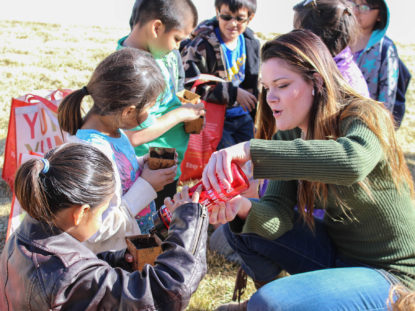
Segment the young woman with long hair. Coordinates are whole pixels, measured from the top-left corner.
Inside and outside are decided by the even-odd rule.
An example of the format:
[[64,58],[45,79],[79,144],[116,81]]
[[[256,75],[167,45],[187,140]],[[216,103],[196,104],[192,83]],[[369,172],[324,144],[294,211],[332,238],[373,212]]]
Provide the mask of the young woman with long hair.
[[[396,138],[391,116],[381,103],[361,96],[349,86],[338,71],[331,55],[320,38],[307,30],[295,30],[264,44],[261,52],[262,94],[259,107],[258,132],[264,139],[254,139],[214,153],[204,171],[203,180],[205,187],[218,189],[215,173],[226,186],[231,181],[230,164],[233,160],[240,164],[252,159],[254,178],[269,178],[270,182],[265,195],[257,202],[241,197],[214,208],[210,215],[211,223],[230,222],[225,231],[228,241],[243,259],[243,269],[255,280],[258,287],[265,284],[249,301],[238,306],[239,310],[332,310],[349,309],[358,310],[387,310],[388,293],[392,284],[401,283],[413,288],[415,277],[415,217],[413,181]],[[317,219],[312,215],[315,209],[325,209],[324,220]],[[274,280],[283,269],[290,273],[290,277]]]

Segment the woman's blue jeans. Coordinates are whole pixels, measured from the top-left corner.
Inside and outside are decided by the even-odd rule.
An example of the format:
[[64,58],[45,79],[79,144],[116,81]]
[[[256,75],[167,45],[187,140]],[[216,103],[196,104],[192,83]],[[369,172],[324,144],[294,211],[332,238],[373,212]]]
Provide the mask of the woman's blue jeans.
[[[335,247],[329,237],[324,224],[316,218],[314,234],[302,221],[296,221],[292,230],[275,240],[269,240],[254,234],[233,234],[227,224],[224,231],[226,238],[233,249],[238,252],[243,261],[243,270],[257,282],[270,282],[258,290],[250,299],[248,305],[248,311],[255,310],[290,310],[294,311],[311,310],[321,311],[352,310],[388,310],[387,301],[391,284],[396,283],[396,279],[386,271],[374,269],[357,263],[352,263],[339,257]],[[274,280],[283,269],[289,272],[291,276]]]

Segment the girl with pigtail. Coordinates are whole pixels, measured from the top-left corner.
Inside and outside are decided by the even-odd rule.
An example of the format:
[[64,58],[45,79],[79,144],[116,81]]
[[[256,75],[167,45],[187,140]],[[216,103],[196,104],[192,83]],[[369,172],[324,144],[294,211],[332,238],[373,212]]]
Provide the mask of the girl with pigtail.
[[163,243],[163,253],[159,255],[155,266],[147,265],[140,271],[131,272],[131,255],[122,250],[115,252],[106,252],[96,255],[82,243],[93,235],[103,225],[102,216],[106,211],[109,202],[114,195],[117,185],[112,163],[106,155],[98,149],[90,145],[69,143],[57,147],[46,154],[44,159],[32,159],[22,164],[16,174],[14,190],[21,206],[27,213],[21,224],[8,240],[0,257],[0,310],[145,310],[182,310],[187,304],[206,270],[206,253],[207,221],[200,220],[206,211],[198,203],[200,187],[190,199],[186,189],[174,197],[174,203],[170,201],[166,202],[167,208],[175,209],[168,236]]
[[[136,49],[127,48],[111,54],[98,65],[87,85],[67,96],[59,106],[58,118],[61,129],[71,134],[70,141],[85,142],[97,147],[107,155],[112,162],[116,173],[116,188],[115,195],[111,198],[109,206],[103,216],[103,224],[98,232],[84,243],[96,253],[111,250],[118,250],[125,247],[125,237],[148,232],[153,225],[152,214],[156,210],[153,201],[165,185],[172,182],[176,174],[177,166],[165,169],[149,170],[147,163],[148,155],[140,158],[136,157],[134,150],[122,129],[129,129],[137,126],[147,118],[149,110],[164,87],[164,81],[159,69],[150,54]],[[93,106],[83,119],[81,112],[81,107],[84,96],[92,96]]]

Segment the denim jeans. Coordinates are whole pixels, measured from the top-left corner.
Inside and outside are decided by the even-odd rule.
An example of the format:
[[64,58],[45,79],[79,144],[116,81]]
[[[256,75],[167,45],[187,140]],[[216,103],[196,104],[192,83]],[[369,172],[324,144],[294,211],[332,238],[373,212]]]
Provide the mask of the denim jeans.
[[242,142],[247,141],[253,138],[254,132],[253,122],[252,117],[248,114],[237,117],[229,118],[225,118],[223,131],[221,140],[217,148],[219,150],[236,144]]
[[[339,256],[337,251],[329,237],[323,222],[316,218],[314,234],[302,221],[295,221],[293,229],[277,239],[269,240],[254,234],[233,234],[227,224],[224,230],[225,235],[231,247],[237,251],[242,259],[244,271],[256,281],[270,282],[258,290],[251,298],[248,304],[248,310],[296,310],[387,310],[387,300],[391,284],[396,283],[396,279],[385,271],[350,262]],[[286,270],[292,276],[274,280],[282,269]]]
[[242,261],[239,255],[236,251],[231,248],[224,234],[224,229],[227,225],[221,225],[216,229],[214,230],[209,239],[209,249],[218,253],[225,257],[226,260],[239,264],[242,264]]

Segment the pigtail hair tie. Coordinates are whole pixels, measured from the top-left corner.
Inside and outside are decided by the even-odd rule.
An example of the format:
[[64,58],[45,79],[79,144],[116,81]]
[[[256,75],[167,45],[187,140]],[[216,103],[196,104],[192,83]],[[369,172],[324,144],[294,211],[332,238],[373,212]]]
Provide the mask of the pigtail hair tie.
[[83,86],[81,90],[82,94],[85,96],[89,95],[89,92],[86,86]]
[[42,163],[43,161],[43,166],[44,164],[42,171],[41,169],[41,173],[45,174],[49,171],[50,165],[49,161],[47,159],[43,158],[41,158]]

